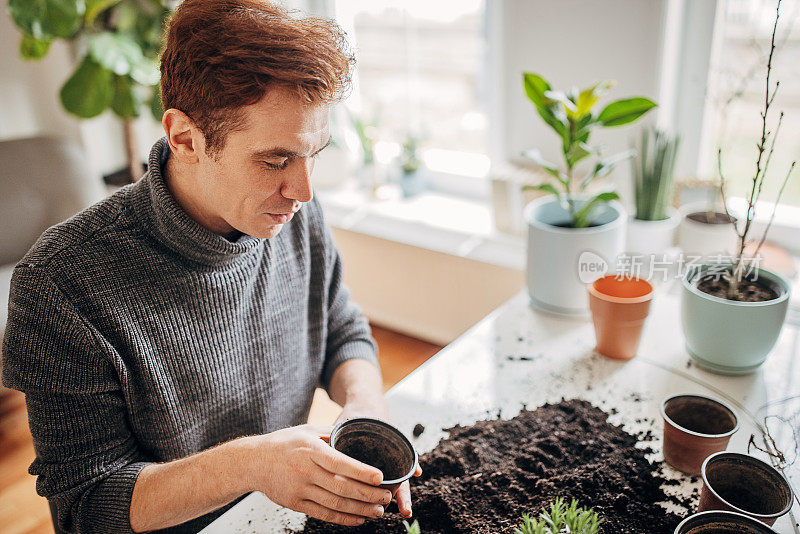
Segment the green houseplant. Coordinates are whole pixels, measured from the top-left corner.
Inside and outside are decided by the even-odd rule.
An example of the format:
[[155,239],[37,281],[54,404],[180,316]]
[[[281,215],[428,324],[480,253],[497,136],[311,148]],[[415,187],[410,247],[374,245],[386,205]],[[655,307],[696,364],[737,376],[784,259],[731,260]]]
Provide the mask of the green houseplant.
[[524,155],[539,165],[554,181],[530,187],[551,194],[536,199],[525,207],[524,217],[528,227],[527,268],[527,285],[532,304],[543,311],[565,315],[586,315],[588,311],[586,284],[601,276],[623,251],[627,217],[615,191],[605,191],[589,196],[585,195],[594,180],[608,175],[618,163],[632,156],[631,150],[604,158],[599,147],[590,144],[591,133],[598,129],[621,126],[634,122],[654,107],[655,103],[643,96],[614,101],[597,111],[599,99],[612,87],[613,82],[600,82],[580,91],[576,89],[566,92],[553,90],[548,82],[538,74],[523,73],[524,90],[539,116],[558,136],[564,165],[559,166],[544,159],[538,150],[527,150]]
[[80,118],[92,118],[110,108],[123,122],[129,171],[132,181],[142,173],[133,134],[133,121],[146,106],[159,122],[163,113],[158,89],[159,73],[157,60],[160,49],[163,28],[175,2],[154,0],[10,0],[8,10],[12,20],[22,33],[19,48],[20,55],[26,60],[37,60],[46,56],[52,42],[62,39],[73,43],[79,59],[76,69],[61,87],[59,98],[65,110]]
[[[687,350],[699,365],[713,371],[725,374],[741,374],[753,371],[764,362],[777,341],[787,312],[791,286],[783,277],[758,265],[758,253],[768,234],[783,192],[796,166],[796,161],[791,164],[782,181],[771,217],[750,258],[746,256],[745,248],[749,242],[757,202],[760,197],[783,116],[781,112],[774,131],[768,128],[770,111],[779,84],[770,82],[781,0],[778,0],[766,70],[764,105],[760,113],[761,121],[760,139],[756,146],[756,162],[747,199],[747,210],[736,228],[738,245],[733,256],[727,261],[692,266],[684,275],[681,302],[682,322]],[[731,220],[736,220],[728,207],[721,161],[722,150],[717,151],[724,211]]]
[[631,161],[634,188],[635,214],[628,220],[626,251],[635,254],[661,254],[673,245],[675,230],[680,221],[677,211],[671,207],[674,185],[674,167],[679,141],[678,137],[667,132],[652,128],[643,129],[639,142],[633,147],[637,154]]
[[420,139],[416,134],[409,133],[404,137],[401,147],[401,151],[398,160],[400,172],[400,185],[405,198],[412,197],[424,190],[425,186],[425,181],[420,170],[422,163],[419,156],[419,151]]
[[[593,211],[599,204],[618,199],[617,193],[609,191],[597,194],[582,204],[577,202],[576,195],[584,192],[594,179],[608,175],[619,162],[632,156],[634,152],[628,151],[605,158],[601,157],[601,148],[589,144],[591,133],[596,129],[622,126],[635,121],[657,105],[646,97],[635,97],[614,101],[607,105],[598,113],[593,112],[599,100],[615,83],[610,81],[602,81],[580,91],[573,89],[568,92],[553,90],[548,82],[538,74],[527,72],[523,76],[525,93],[544,122],[556,133],[560,140],[564,163],[563,169],[541,157],[539,150],[527,150],[524,155],[539,165],[556,180],[555,184],[549,183],[527,187],[537,188],[555,195],[569,215],[573,228],[585,228],[591,224]],[[576,166],[588,158],[597,159],[590,171],[580,178],[576,176]]]

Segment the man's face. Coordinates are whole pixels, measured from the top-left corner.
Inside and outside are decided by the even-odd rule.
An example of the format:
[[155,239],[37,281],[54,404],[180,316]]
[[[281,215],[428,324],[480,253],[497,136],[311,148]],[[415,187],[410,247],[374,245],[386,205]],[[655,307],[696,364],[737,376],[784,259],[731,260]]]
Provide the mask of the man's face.
[[259,102],[243,108],[245,128],[228,133],[223,147],[212,156],[201,152],[198,171],[199,198],[216,227],[234,229],[257,238],[271,238],[277,235],[298,209],[313,196],[310,178],[316,156],[329,142],[328,120],[329,106],[304,104],[292,90],[282,87],[274,87],[269,90]]

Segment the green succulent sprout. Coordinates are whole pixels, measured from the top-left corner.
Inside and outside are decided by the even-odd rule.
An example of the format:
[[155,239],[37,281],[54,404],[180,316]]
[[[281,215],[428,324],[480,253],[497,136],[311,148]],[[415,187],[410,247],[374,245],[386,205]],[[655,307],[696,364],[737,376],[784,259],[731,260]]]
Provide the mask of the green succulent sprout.
[[598,534],[602,520],[592,508],[578,507],[578,500],[572,499],[570,506],[566,505],[563,498],[559,497],[550,506],[549,510],[541,513],[537,519],[533,519],[529,514],[523,514],[522,521],[514,531],[515,534]]
[[403,520],[403,525],[405,528],[407,534],[421,534],[421,530],[418,522],[416,519],[410,526],[407,521]]

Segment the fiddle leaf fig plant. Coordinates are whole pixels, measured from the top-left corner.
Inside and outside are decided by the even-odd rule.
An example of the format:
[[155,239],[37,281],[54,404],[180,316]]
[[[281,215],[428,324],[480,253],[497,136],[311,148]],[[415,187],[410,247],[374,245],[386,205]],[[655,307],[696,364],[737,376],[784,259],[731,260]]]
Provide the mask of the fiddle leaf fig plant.
[[[577,196],[582,194],[595,179],[608,175],[618,163],[633,156],[633,151],[627,151],[608,157],[603,157],[600,147],[589,144],[590,135],[595,129],[627,125],[637,120],[657,105],[646,97],[633,97],[612,102],[597,112],[596,107],[601,97],[615,84],[611,81],[601,81],[580,91],[574,88],[567,92],[554,90],[548,81],[538,74],[527,72],[522,75],[525,92],[541,118],[560,138],[563,157],[563,166],[545,160],[539,150],[533,149],[524,151],[522,155],[537,164],[555,179],[555,183],[546,183],[534,186],[526,186],[526,189],[538,189],[555,195],[563,207],[569,214],[574,228],[583,228],[592,224],[595,209],[603,204],[619,198],[617,192],[609,191],[600,193],[582,203],[576,202]],[[581,177],[575,176],[576,166],[588,158],[596,158],[593,166]]]
[[163,114],[158,87],[159,82],[158,55],[160,51],[162,32],[174,2],[165,0],[9,0],[8,11],[13,22],[22,32],[19,48],[20,56],[27,60],[39,60],[46,56],[53,41],[62,39],[74,44],[80,58],[74,71],[64,83],[59,93],[60,101],[66,111],[80,118],[93,118],[109,108],[123,121],[132,178],[138,175],[134,161],[136,152],[133,141],[131,120],[139,116],[142,109],[147,108],[159,122]]

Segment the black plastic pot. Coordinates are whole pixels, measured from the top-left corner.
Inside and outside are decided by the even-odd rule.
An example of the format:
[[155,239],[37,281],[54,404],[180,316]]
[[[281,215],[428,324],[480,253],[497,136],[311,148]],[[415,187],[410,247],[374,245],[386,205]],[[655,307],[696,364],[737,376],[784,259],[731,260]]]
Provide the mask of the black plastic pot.
[[776,534],[774,530],[761,522],[739,513],[724,511],[707,511],[690,516],[682,521],[675,530],[673,534]]
[[418,463],[418,454],[409,440],[399,429],[381,420],[369,418],[353,418],[342,422],[335,426],[330,435],[330,445],[339,451],[364,463],[377,468],[383,473],[384,479],[380,487],[387,488],[394,494],[401,484],[412,477]]

